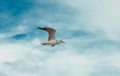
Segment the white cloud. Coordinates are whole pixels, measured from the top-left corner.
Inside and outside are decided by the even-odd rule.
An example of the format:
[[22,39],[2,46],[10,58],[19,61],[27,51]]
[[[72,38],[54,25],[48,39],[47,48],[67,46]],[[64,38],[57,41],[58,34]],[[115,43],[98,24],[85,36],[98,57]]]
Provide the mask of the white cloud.
[[[119,27],[120,23],[119,24],[120,17],[120,11],[119,7],[120,7],[119,3],[120,1],[118,0],[99,0],[101,1],[97,0],[74,0],[68,1],[70,0],[65,0],[62,2],[61,3],[66,5],[77,10],[78,10],[77,13],[78,14],[73,16],[77,16],[73,18],[75,19],[77,24],[78,24],[82,23],[83,25],[82,27],[86,27],[85,28],[94,30],[94,32],[97,30],[99,30],[103,32],[104,35],[105,33],[104,37],[105,36],[111,39],[115,40],[119,40],[120,36],[120,30],[119,32],[120,26]],[[81,26],[77,26],[75,27],[79,27],[81,28]]]
[[[63,28],[62,30],[68,29],[73,30],[71,29],[78,30],[82,29],[89,30],[94,36],[94,32],[95,33],[95,37],[89,37],[82,39],[74,37],[72,38],[66,39],[66,44],[60,45],[54,46],[56,47],[42,46],[40,44],[40,40],[36,38],[30,41],[25,41],[13,43],[1,43],[0,46],[0,61],[2,66],[0,66],[0,71],[2,71],[2,74],[5,74],[9,76],[61,76],[94,76],[91,74],[96,74],[97,76],[97,72],[100,76],[106,76],[99,71],[99,67],[104,69],[103,67],[105,66],[115,68],[107,72],[106,75],[110,76],[112,72],[116,69],[120,70],[119,60],[119,45],[115,44],[111,45],[105,44],[107,42],[100,44],[102,43],[93,43],[102,40],[107,37],[101,37],[101,35],[103,36],[107,36],[108,38],[117,39],[119,38],[119,33],[118,35],[119,29],[118,23],[119,17],[119,9],[118,11],[117,6],[119,7],[117,0],[112,0],[108,1],[108,0],[103,1],[93,0],[74,0],[68,1],[70,0],[64,0],[62,3],[66,5],[66,7],[70,7],[71,9],[75,9],[77,13],[73,14],[70,16],[71,20],[75,20],[71,23],[76,23],[76,25],[70,25],[70,27],[62,28],[66,26],[65,25],[64,23],[60,22],[61,26],[57,26],[57,23],[54,23],[54,20],[59,17],[52,17],[49,21],[50,16],[46,15],[39,21],[40,14],[41,10],[38,10],[38,8],[30,10],[30,13],[26,12],[21,19],[21,22],[20,22],[18,27],[13,31],[16,33],[23,33],[29,30],[29,24],[32,25],[39,26],[35,24],[46,24],[55,25],[56,29],[61,28],[59,29]],[[0,34],[0,38],[5,38],[9,35],[5,34]],[[42,11],[43,15],[45,11]],[[78,48],[77,45],[81,45]],[[84,24],[80,26],[79,24]],[[96,37],[96,34],[100,34],[98,35]],[[67,17],[69,16],[68,14]],[[76,17],[71,17],[74,16]],[[90,47],[93,46],[95,47]],[[7,70],[2,70],[5,69]]]
[[[51,76],[81,76],[79,75],[86,76],[92,76],[93,74],[98,75],[103,75],[103,76],[107,75],[110,75],[114,73],[115,69],[119,70],[120,68],[120,67],[116,67],[119,66],[119,54],[117,53],[110,53],[106,54],[100,53],[102,54],[96,53],[87,53],[89,54],[83,53],[85,54],[76,53],[76,50],[72,49],[72,50],[68,48],[63,50],[55,50],[55,52],[53,52],[54,50],[49,51],[51,50],[46,51],[44,47],[44,50],[40,50],[39,48],[34,48],[34,50],[31,50],[27,51],[27,54],[21,56],[25,56],[22,58],[20,58],[15,61],[2,64],[2,67],[1,65],[0,70],[4,69],[8,69],[4,71],[3,70],[3,74],[8,74],[10,76],[14,75],[17,76],[22,76],[20,75],[27,76],[34,76],[38,75]],[[106,70],[106,72],[104,72],[103,71],[105,70],[102,70],[99,71],[99,68],[103,68],[104,69],[107,67],[108,68],[114,68],[111,70]],[[100,73],[101,71],[103,72],[103,73],[102,73]],[[102,74],[105,73],[105,74],[106,75]],[[91,48],[90,50],[92,51]],[[102,67],[106,67],[104,68]]]
[[78,55],[72,53],[74,52],[69,53],[71,52],[67,52],[63,51],[65,52],[56,52],[58,53],[54,55],[50,58],[48,60],[46,63],[46,64],[45,68],[49,70],[48,71],[51,75],[52,76],[57,76],[55,75],[59,76],[63,75],[61,76],[74,76],[72,75],[77,76],[81,75],[83,76],[87,76],[89,75],[92,70],[93,72],[93,69],[95,65],[96,62],[95,62],[84,55],[80,55],[82,56]]
[[9,44],[0,44],[0,62],[8,61],[12,61],[20,57],[21,57],[24,52],[22,52],[26,50],[27,52],[28,48],[25,48],[25,46],[23,44],[11,43]]
[[[94,75],[100,74],[104,76],[101,72],[103,72],[103,70],[98,71],[100,70],[97,68],[101,68],[105,69],[102,67],[106,66],[109,68],[115,68],[111,70],[106,70],[109,72],[105,74],[108,75],[110,75],[113,70],[114,72],[117,68],[119,70],[119,53],[115,52],[110,52],[110,50],[119,50],[119,48],[110,47],[110,48],[98,46],[91,48],[93,47],[86,49],[82,49],[82,47],[76,48],[75,47],[75,43],[71,42],[74,44],[69,44],[69,42],[66,45],[65,43],[65,47],[62,47],[58,45],[54,47],[46,46],[45,47],[40,45],[40,42],[42,42],[38,39],[36,38],[31,41],[27,42],[28,41],[25,41],[17,43],[5,43],[1,44],[0,49],[1,49],[0,54],[1,65],[0,70],[1,70],[3,74],[5,74],[9,76],[22,76],[20,75],[27,76],[39,76],[37,75],[46,76],[81,76],[79,75],[86,76],[92,76],[92,74],[96,74]],[[85,40],[81,42],[81,41],[76,44],[78,44],[83,43],[88,44],[94,40],[96,39],[91,39],[90,42],[88,38],[88,41],[85,41]],[[103,52],[107,50],[109,50],[107,53]],[[3,68],[8,70],[3,71]],[[89,51],[87,52],[81,52],[83,51]],[[73,38],[72,40],[74,40]],[[71,40],[67,40],[69,41]],[[102,49],[99,49],[100,48]]]
[[32,51],[35,46],[40,46],[40,40],[36,38],[34,39],[30,42],[25,41],[27,42],[24,41],[18,42],[17,43],[13,42],[14,43],[8,42],[10,43],[2,42],[0,45],[0,62],[14,61],[15,60],[22,57],[23,56],[27,53]]

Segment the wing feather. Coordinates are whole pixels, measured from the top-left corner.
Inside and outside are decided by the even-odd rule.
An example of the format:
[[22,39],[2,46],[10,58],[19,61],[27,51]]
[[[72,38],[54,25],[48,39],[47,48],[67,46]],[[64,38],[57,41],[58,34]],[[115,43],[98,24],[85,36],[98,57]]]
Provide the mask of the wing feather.
[[48,32],[48,41],[56,39],[55,35],[56,31],[54,28],[48,27],[39,27],[37,28]]

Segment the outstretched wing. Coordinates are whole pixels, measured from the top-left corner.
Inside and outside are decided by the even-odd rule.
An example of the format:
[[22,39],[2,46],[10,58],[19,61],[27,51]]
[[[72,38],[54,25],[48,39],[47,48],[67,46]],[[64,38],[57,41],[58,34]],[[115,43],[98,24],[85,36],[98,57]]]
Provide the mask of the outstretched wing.
[[48,41],[56,39],[55,36],[56,30],[54,28],[48,27],[39,27],[37,28],[48,32]]

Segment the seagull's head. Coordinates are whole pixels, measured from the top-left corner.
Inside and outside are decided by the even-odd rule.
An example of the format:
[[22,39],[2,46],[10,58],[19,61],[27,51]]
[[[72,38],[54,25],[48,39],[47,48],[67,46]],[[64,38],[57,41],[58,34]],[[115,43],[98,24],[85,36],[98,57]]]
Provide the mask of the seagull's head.
[[57,41],[59,42],[57,43],[66,43],[61,39]]

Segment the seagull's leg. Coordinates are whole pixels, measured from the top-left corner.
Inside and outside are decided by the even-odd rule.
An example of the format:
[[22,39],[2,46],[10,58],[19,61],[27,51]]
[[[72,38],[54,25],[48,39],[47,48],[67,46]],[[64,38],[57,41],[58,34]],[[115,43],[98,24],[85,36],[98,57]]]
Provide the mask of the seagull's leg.
[[45,43],[41,43],[43,45],[47,45]]
[[54,45],[50,46],[52,47],[56,46]]

